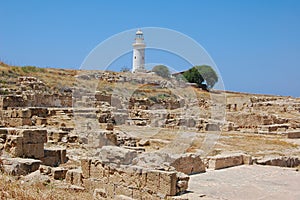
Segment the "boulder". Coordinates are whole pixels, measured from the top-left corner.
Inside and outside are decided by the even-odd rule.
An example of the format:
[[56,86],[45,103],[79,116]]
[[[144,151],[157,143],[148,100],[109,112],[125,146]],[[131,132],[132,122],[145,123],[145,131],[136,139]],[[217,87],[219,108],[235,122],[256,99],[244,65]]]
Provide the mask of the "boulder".
[[3,166],[3,171],[7,173],[14,176],[25,175],[29,174],[39,169],[41,162],[40,160],[31,159],[17,158],[2,158]]
[[121,147],[113,146],[103,146],[98,153],[99,156],[103,163],[111,163],[119,165],[130,165],[135,157],[137,157],[137,152],[133,150],[126,149]]

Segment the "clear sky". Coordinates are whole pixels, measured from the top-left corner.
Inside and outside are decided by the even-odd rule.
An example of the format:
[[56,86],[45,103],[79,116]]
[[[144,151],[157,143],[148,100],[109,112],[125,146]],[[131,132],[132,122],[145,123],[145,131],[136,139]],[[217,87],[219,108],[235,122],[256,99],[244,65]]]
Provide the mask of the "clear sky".
[[[54,67],[79,68],[84,59],[94,47],[109,37],[123,31],[140,27],[163,27],[178,31],[191,37],[204,47],[216,64],[224,81],[225,89],[235,91],[283,95],[300,96],[300,0],[294,0],[209,0],[205,1],[197,0],[153,0],[149,1],[121,0],[94,0],[50,0],[46,1],[34,0],[0,0],[1,15],[0,20],[0,59],[8,64],[19,65],[33,65],[43,67]],[[123,66],[130,65],[131,60]],[[187,66],[181,66],[183,70]]]

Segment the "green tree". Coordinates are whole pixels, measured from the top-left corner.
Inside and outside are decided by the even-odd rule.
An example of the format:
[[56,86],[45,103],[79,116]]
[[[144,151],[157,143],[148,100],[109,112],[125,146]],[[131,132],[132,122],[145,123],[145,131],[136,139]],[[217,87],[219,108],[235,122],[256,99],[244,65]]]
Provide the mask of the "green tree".
[[188,82],[192,83],[196,83],[199,87],[203,87],[205,85],[204,82],[206,82],[206,85],[208,89],[214,88],[213,87],[218,80],[218,77],[216,73],[213,69],[213,68],[207,65],[202,65],[200,66],[195,66],[188,70],[183,73],[183,75]]
[[208,88],[209,89],[213,88],[216,83],[218,82],[218,78],[217,74],[211,66],[206,65],[202,65],[200,66],[196,66],[197,69],[204,79]]
[[152,70],[154,72],[159,76],[160,76],[164,78],[169,78],[170,76],[170,72],[168,68],[169,67],[167,67],[163,65],[156,65],[158,66],[154,66]]
[[199,72],[197,68],[196,67],[192,67],[192,68],[184,72],[183,75],[186,80],[191,83],[196,83],[199,87],[204,81],[204,80],[202,76]]

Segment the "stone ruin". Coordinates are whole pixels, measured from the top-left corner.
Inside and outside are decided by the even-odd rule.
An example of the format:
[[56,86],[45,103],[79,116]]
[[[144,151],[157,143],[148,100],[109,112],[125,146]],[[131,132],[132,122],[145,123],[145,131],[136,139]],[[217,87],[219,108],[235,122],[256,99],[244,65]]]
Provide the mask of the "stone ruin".
[[[157,150],[148,152],[147,148],[153,140],[144,139],[118,129],[118,126],[127,126],[164,128],[171,131],[179,129],[203,132],[201,133],[221,131],[260,134],[280,134],[292,139],[300,138],[300,120],[299,116],[300,106],[300,100],[292,98],[288,99],[279,97],[227,97],[226,108],[226,121],[211,118],[211,114],[207,111],[215,102],[203,98],[198,101],[183,98],[158,100],[155,104],[148,98],[132,97],[126,100],[112,94],[99,91],[94,93],[84,92],[84,95],[73,90],[73,97],[69,94],[56,94],[38,93],[47,85],[32,77],[23,77],[19,80],[23,94],[0,96],[0,148],[4,154],[1,156],[4,172],[16,176],[25,176],[38,170],[43,174],[58,180],[64,180],[64,184],[75,185],[82,189],[93,191],[95,199],[121,199],[127,197],[133,199],[172,199],[188,191],[189,175],[206,172],[206,170],[216,170],[245,164],[249,165],[254,164],[293,167],[300,165],[300,160],[298,156],[292,157],[281,156],[258,159],[246,153],[237,153],[221,154],[213,156],[204,156],[198,153],[190,153],[172,154]],[[84,80],[95,79],[112,83],[123,83],[130,82],[168,87],[175,87],[175,83],[151,80],[103,72],[102,74],[77,76]],[[202,109],[199,116],[191,111],[188,116],[182,115],[182,110],[195,107]],[[69,166],[68,161],[75,161],[75,165]],[[177,87],[185,88],[184,84],[180,83]]]

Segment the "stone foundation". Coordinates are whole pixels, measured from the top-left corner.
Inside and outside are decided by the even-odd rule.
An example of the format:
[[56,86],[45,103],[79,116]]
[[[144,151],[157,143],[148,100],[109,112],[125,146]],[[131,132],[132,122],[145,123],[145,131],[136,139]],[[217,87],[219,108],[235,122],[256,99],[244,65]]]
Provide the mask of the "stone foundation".
[[142,167],[122,165],[123,166],[115,167],[112,165],[103,164],[100,160],[92,159],[82,159],[81,164],[83,176],[83,184],[85,188],[91,190],[100,189],[103,191],[97,195],[101,194],[103,198],[114,199],[116,194],[122,195],[136,199],[162,199],[184,192],[187,188],[189,177],[187,176],[181,175],[174,171],[148,170]]

